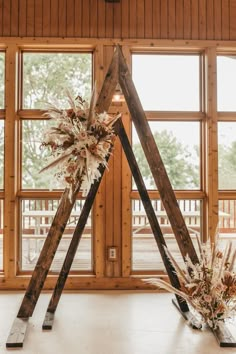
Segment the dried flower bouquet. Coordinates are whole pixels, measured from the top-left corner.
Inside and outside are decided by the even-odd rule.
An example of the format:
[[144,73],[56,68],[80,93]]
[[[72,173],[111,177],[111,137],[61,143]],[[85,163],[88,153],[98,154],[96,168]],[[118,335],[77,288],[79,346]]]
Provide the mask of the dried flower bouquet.
[[96,94],[94,90],[91,100],[90,105],[79,96],[74,101],[68,91],[67,94],[71,109],[59,109],[51,104],[45,115],[55,122],[54,126],[47,129],[44,134],[44,140],[41,145],[44,148],[49,148],[51,159],[45,168],[43,168],[40,172],[50,169],[54,169],[54,176],[63,183],[63,187],[69,187],[71,192],[82,182],[81,187],[84,197],[89,190],[92,183],[100,178],[99,165],[101,164],[107,167],[106,157],[111,153],[111,149],[115,136],[113,129],[113,125],[115,121],[119,116],[113,117],[109,116],[106,112],[98,114],[95,109]]
[[183,270],[179,267],[175,260],[166,247],[165,251],[167,255],[172,262],[180,281],[180,289],[176,289],[167,282],[160,279],[143,279],[144,281],[154,285],[159,288],[162,288],[181,297],[187,301],[192,309],[201,315],[202,322],[208,324],[213,330],[218,327],[220,322],[228,319],[232,319],[235,315],[236,305],[236,275],[234,271],[234,266],[236,255],[236,251],[232,246],[232,242],[228,243],[224,251],[220,250],[219,245],[219,240],[211,247],[210,243],[205,244],[201,244],[198,239],[199,252],[200,251],[199,263],[193,264],[189,257],[186,257],[185,266]]

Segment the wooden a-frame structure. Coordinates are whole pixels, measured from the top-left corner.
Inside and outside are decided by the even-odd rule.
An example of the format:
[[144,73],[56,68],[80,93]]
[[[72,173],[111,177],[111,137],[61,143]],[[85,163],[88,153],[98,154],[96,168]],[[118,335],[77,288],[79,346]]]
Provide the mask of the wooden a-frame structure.
[[[117,45],[96,104],[97,113],[108,111],[117,85],[119,83],[123,93],[147,160],[172,228],[181,253],[184,259],[188,255],[194,264],[198,262],[198,258],[171,185],[163,163],[138,96],[129,71],[121,50]],[[32,315],[43,287],[52,262],[80,188],[80,185],[73,192],[72,197],[68,199],[69,191],[68,187],[64,190],[56,213],[31,278],[16,318],[11,329],[6,345],[7,348],[22,347],[29,319]],[[166,254],[165,249],[166,244],[138,166],[128,138],[120,118],[114,125],[115,132],[119,137],[135,181],[153,233],[171,283],[174,287],[179,288],[180,284],[172,264]],[[100,166],[101,178],[92,185],[86,199],[73,235],[60,273],[46,312],[43,329],[52,329],[54,315],[75,255],[78,246],[104,172],[105,167]],[[221,346],[236,346],[235,340],[227,329],[224,327],[214,332]],[[193,318],[186,301],[176,296],[174,303],[185,319],[192,319],[192,326],[198,329],[198,324]]]

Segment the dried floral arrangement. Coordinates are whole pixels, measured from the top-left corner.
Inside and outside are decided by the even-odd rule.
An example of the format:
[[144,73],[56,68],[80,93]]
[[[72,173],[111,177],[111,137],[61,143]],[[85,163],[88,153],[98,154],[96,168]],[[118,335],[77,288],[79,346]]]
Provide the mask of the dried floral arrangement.
[[113,129],[113,124],[120,116],[113,117],[109,116],[106,112],[98,114],[95,109],[96,94],[94,89],[90,104],[78,95],[74,100],[68,91],[67,93],[70,109],[59,109],[52,105],[48,104],[48,111],[44,114],[56,123],[44,132],[44,139],[41,145],[42,148],[49,148],[50,160],[47,165],[40,172],[50,169],[54,169],[54,176],[62,183],[64,187],[70,188],[70,193],[77,188],[79,184],[84,196],[88,193],[91,185],[94,181],[99,179],[100,175],[98,168],[100,164],[107,166],[106,158],[111,152],[115,136]]
[[236,251],[232,246],[232,242],[228,243],[223,252],[220,248],[218,238],[216,242],[212,247],[209,243],[201,244],[198,239],[199,255],[199,263],[193,264],[187,255],[184,269],[181,269],[167,248],[165,250],[174,267],[180,282],[180,289],[176,289],[167,282],[160,279],[142,279],[146,282],[180,296],[187,301],[195,313],[200,315],[202,323],[208,324],[210,328],[215,329],[219,326],[220,322],[231,319],[236,315],[236,275],[234,271],[234,266],[236,255]]

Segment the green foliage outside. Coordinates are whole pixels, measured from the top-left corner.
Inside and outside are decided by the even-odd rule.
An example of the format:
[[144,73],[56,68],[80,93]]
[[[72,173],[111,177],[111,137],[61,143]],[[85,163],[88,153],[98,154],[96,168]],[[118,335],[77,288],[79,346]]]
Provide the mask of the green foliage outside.
[[[89,99],[91,94],[92,78],[92,55],[87,53],[81,53],[77,54],[65,53],[44,54],[38,53],[26,53],[24,56],[24,73],[23,96],[24,108],[35,109],[45,109],[47,102],[55,105],[60,108],[65,108],[69,106],[65,90],[68,90],[73,98],[80,94],[84,99]],[[49,127],[50,121],[32,121],[28,120],[24,121],[23,130],[22,187],[26,189],[41,189],[58,188],[60,187],[52,176],[52,171],[39,174],[39,172],[47,163],[48,150],[40,149],[41,142],[43,141],[43,133],[46,128]]]
[[41,149],[41,144],[43,140],[43,134],[45,129],[49,127],[50,121],[44,120],[27,120],[23,122],[23,132],[22,147],[23,151],[22,160],[22,188],[27,189],[51,189],[59,187],[56,182],[52,177],[52,171],[43,173],[38,173],[42,168],[46,166],[49,153],[46,149]]
[[[154,138],[156,142],[163,161],[168,175],[170,179],[173,189],[199,189],[200,187],[199,171],[197,147],[196,148],[196,153],[195,164],[190,161],[190,154],[184,146],[177,139],[172,133],[166,130],[162,130],[162,131],[154,133]],[[154,189],[156,188],[153,178],[141,145],[138,143],[133,145],[133,149],[142,174],[146,184],[147,188]]]
[[234,141],[228,146],[223,145],[219,145],[219,177],[219,189],[223,190],[236,189],[236,141]]
[[45,103],[47,102],[52,103],[64,108],[68,106],[65,92],[68,88],[73,98],[80,94],[85,99],[89,98],[91,93],[92,71],[92,54],[88,53],[26,53],[24,54],[23,69],[23,107],[28,109],[45,109]]

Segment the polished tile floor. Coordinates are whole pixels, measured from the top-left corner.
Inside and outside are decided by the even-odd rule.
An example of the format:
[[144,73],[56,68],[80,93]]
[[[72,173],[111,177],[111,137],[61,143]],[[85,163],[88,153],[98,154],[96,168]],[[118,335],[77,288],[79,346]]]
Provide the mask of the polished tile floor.
[[[115,291],[95,292],[63,293],[56,314],[53,331],[42,331],[41,327],[47,305],[51,295],[47,293],[41,295],[33,315],[30,319],[23,349],[14,350],[14,353],[31,354],[152,354],[230,354],[236,353],[236,348],[220,348],[211,332],[207,329],[199,331],[191,329],[180,316],[178,312],[171,303],[172,295],[163,293],[134,291]],[[13,351],[5,348],[5,343],[13,321],[16,315],[23,297],[23,293],[12,293],[0,292],[0,354]],[[230,325],[231,332],[236,336],[236,329],[235,325]]]

